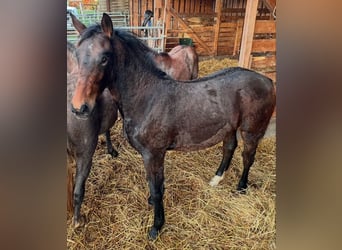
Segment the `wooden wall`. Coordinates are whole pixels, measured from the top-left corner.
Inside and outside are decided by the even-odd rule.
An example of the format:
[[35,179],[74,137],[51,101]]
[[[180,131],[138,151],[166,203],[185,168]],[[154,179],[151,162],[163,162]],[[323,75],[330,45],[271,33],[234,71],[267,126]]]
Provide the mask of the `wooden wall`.
[[[180,38],[191,38],[197,51],[201,55],[237,55],[241,38],[240,29],[243,24],[243,19],[245,14],[246,0],[207,0],[199,1],[169,0],[167,6],[168,11],[166,18],[166,32],[167,36],[165,48],[167,52],[178,43]],[[257,20],[268,20],[273,18],[270,11],[264,3],[265,2],[260,0],[258,4],[258,9]]]
[[98,6],[98,10],[102,12],[114,12],[125,13],[129,13],[129,0],[99,0]]
[[[154,11],[154,22],[164,19],[164,8],[166,8],[165,25],[165,32],[166,36],[165,49],[167,52],[175,46],[179,44],[179,38],[191,38],[198,53],[203,56],[212,55],[223,55],[236,56],[239,52],[246,5],[247,0],[129,0],[129,5],[131,21],[130,26],[141,26],[144,16],[144,12],[148,9]],[[266,2],[270,1],[259,0],[258,7],[257,20],[267,20],[274,19]]]
[[273,20],[258,20],[255,25],[254,38],[252,44],[252,49],[251,68],[264,74],[271,78],[276,83],[276,22]]

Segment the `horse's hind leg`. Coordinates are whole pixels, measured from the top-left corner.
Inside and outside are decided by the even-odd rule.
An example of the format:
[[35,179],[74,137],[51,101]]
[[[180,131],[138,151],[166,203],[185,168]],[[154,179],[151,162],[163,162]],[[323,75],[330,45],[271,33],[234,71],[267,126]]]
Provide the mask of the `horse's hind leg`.
[[242,153],[243,161],[243,165],[244,167],[242,175],[238,184],[237,189],[239,191],[243,191],[247,188],[249,171],[251,166],[254,162],[256,151],[258,144],[258,143],[261,138],[263,134],[254,134],[250,132],[242,131],[241,132],[241,136],[244,142],[244,148]]
[[237,144],[236,131],[234,130],[229,132],[226,136],[223,141],[223,157],[219,167],[216,172],[216,174],[211,180],[209,184],[212,186],[217,186],[222,179],[223,179],[225,171],[227,170],[229,166],[235,150],[237,146]]
[[109,153],[113,158],[118,156],[118,153],[114,148],[111,141],[110,134],[110,130],[109,129],[105,132],[106,142],[108,155]]

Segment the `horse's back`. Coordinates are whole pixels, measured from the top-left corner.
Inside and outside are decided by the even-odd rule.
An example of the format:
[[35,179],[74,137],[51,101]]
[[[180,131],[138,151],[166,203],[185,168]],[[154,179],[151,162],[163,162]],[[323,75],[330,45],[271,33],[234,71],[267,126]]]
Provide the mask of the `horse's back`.
[[258,116],[258,120],[269,119],[273,111],[275,104],[275,92],[274,85],[271,79],[254,71],[238,67],[233,67],[222,70],[208,76],[191,81],[187,81],[186,84],[176,84],[177,92],[179,106],[184,107],[188,106],[194,113],[198,108],[198,112],[203,113],[202,109],[211,114],[216,113],[229,123],[234,127],[239,125],[239,121],[245,117]]

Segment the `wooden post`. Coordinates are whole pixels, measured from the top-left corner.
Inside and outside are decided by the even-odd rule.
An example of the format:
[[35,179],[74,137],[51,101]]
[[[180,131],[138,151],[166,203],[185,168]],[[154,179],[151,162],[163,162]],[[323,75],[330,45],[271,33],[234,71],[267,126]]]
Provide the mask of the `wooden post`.
[[106,8],[108,12],[111,12],[110,5],[110,0],[106,0]]
[[219,34],[221,22],[222,6],[222,0],[216,0],[215,12],[216,14],[216,24],[214,30],[214,55],[217,56],[218,54],[218,46]]
[[242,36],[241,47],[238,66],[242,67],[249,68],[250,64],[250,59],[252,46],[256,17],[258,4],[258,0],[247,0],[246,11],[245,15],[243,32]]
[[163,51],[167,53],[166,48],[168,36],[168,30],[170,27],[170,22],[171,16],[168,14],[167,9],[170,5],[168,0],[165,0],[163,7],[164,15],[163,22],[164,20],[164,38],[165,36],[163,47]]
[[233,56],[236,56],[237,53],[239,48],[240,48],[241,39],[242,33],[243,23],[243,19],[238,19],[236,23],[236,30],[234,44],[233,52]]

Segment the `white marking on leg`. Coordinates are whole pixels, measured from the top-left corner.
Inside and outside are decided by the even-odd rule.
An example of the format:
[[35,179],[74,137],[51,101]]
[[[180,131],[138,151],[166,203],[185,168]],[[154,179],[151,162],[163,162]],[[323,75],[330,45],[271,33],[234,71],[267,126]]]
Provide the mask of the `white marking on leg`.
[[223,180],[224,176],[224,174],[222,174],[222,176],[215,175],[211,180],[209,183],[209,185],[213,187],[218,185],[221,180]]

